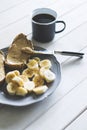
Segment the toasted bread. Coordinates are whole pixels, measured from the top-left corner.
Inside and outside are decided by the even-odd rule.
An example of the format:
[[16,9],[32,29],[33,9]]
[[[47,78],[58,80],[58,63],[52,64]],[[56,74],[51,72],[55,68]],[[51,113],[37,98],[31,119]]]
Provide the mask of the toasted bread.
[[2,85],[4,81],[5,77],[5,73],[4,62],[5,60],[4,55],[2,51],[0,51],[0,85]]
[[19,69],[23,68],[25,65],[29,57],[30,57],[29,54],[24,53],[21,51],[23,47],[31,47],[29,48],[34,49],[33,46],[32,42],[31,41],[27,39],[26,35],[25,35],[21,33],[22,34],[20,34],[17,36],[16,36],[8,50],[8,54],[7,54],[5,62],[6,66],[7,66],[12,69],[16,68]]

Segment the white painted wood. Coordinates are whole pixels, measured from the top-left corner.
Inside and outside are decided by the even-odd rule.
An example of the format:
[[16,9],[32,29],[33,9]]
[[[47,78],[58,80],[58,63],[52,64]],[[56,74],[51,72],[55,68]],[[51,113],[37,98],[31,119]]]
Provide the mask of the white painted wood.
[[0,29],[18,20],[19,19],[20,21],[20,18],[24,18],[26,16],[30,15],[30,17],[33,9],[34,11],[34,9],[39,7],[40,5],[41,7],[41,4],[35,1],[34,4],[31,4],[32,0],[30,0],[22,4],[19,4],[19,5],[15,7],[10,10],[7,10],[7,11],[0,14]]
[[[10,9],[2,13],[0,13],[0,29],[2,29],[6,26],[8,26],[8,25],[13,23],[17,21],[17,20],[21,20],[19,19],[29,16],[27,15],[31,16],[32,12],[32,10],[34,10],[36,8],[41,7],[45,7],[45,6],[42,2],[34,0],[34,5],[32,1],[33,0],[28,0],[30,1],[22,2],[22,4],[19,4],[13,8]],[[69,12],[69,10],[70,10],[75,7],[75,6],[81,3],[81,1],[77,2],[76,1],[76,5],[75,4],[75,2],[71,3],[73,4],[69,3],[68,0],[66,2],[66,9],[62,6],[61,7],[61,3],[60,1],[58,4],[62,9],[62,10],[59,9],[58,11],[58,7],[57,9],[55,9],[58,13],[59,10],[61,11],[57,14],[60,14],[58,16],[62,15],[61,14],[62,12],[62,14],[66,12],[67,12],[67,8]],[[52,8],[52,5],[48,6],[50,7],[51,6]],[[62,2],[63,4],[64,2],[64,0]],[[57,5],[56,3],[56,8],[57,6]],[[68,5],[68,8],[67,7]],[[68,4],[67,3],[68,2]]]
[[87,111],[86,111],[76,119],[70,126],[65,129],[66,130],[87,130]]
[[[5,46],[11,45],[10,44],[15,36],[21,32],[25,34],[29,34],[28,38],[31,39],[32,34],[30,33],[32,32],[31,25],[31,17],[30,17],[32,10],[38,7],[49,7],[57,11],[59,15],[58,14],[58,18],[63,20],[66,21],[67,26],[65,31],[55,36],[54,40],[52,42],[45,44],[35,43],[37,42],[33,41],[35,45],[38,45],[50,50],[55,49],[64,50],[77,51],[81,51],[86,53],[83,59],[71,58],[72,57],[57,56],[57,59],[60,61],[61,65],[62,78],[59,86],[53,94],[49,97],[43,101],[36,104],[34,104],[30,106],[18,108],[19,107],[1,106],[0,109],[0,130],[30,130],[28,129],[35,130],[43,130],[54,129],[59,130],[64,128],[71,122],[73,122],[70,128],[74,128],[74,121],[81,111],[83,111],[87,105],[87,95],[86,97],[87,85],[87,35],[86,37],[87,31],[87,14],[86,16],[87,8],[87,0],[54,0],[45,0],[47,1],[39,0],[33,0],[35,1],[29,0],[25,0],[27,1],[21,0],[17,1],[17,0],[13,1],[9,0],[10,1],[3,1],[0,5],[0,48],[7,47]],[[6,2],[5,6],[4,7],[4,2]],[[81,122],[83,118],[83,116],[82,115]],[[82,128],[84,128],[83,126],[82,124]],[[75,125],[77,125],[76,122]]]
[[53,106],[52,105],[52,109],[51,107],[49,111],[48,111],[41,117],[34,122],[28,127],[24,130],[30,130],[28,129],[37,130],[35,129],[41,130],[45,130],[43,129],[48,130],[48,129],[52,130],[54,129],[57,130],[63,130],[63,127],[68,123],[72,121],[73,118],[74,120],[75,116],[77,116],[82,110],[83,108],[84,110],[87,104],[87,92],[86,94],[87,88],[87,79],[81,83],[79,84],[81,85],[76,85],[78,86],[74,89],[66,96],[60,101],[58,102]]
[[84,1],[80,0],[72,0],[74,1],[69,0],[63,1],[65,0],[57,0],[57,1],[53,3],[53,4],[48,6],[48,7],[53,9],[57,11],[58,15],[59,18],[60,15],[64,15],[72,11],[77,9],[79,7],[83,5],[81,4],[85,4],[87,1],[87,0],[82,0]]
[[[84,4],[83,6],[82,4],[82,8],[81,6],[80,9],[79,8],[73,12],[70,13],[66,15],[67,23],[66,21],[67,26],[65,31],[59,34],[56,34],[55,39],[51,42],[48,44],[43,45],[45,44],[39,44],[39,46],[42,46],[47,48],[49,49],[53,48],[52,49],[54,48],[55,50],[55,46],[57,49],[56,45],[57,45],[59,49],[61,49],[61,45],[63,44],[59,44],[59,39],[70,32],[75,28],[79,26],[79,24],[83,24],[87,19],[87,17],[85,17],[85,15],[84,15],[86,10],[86,4]],[[1,30],[0,31],[0,35],[1,35],[0,39],[1,43],[1,47],[5,47],[5,46],[9,45],[9,42],[10,44],[12,40],[18,33],[22,32],[26,34],[27,34],[31,33],[32,29],[31,31],[31,19],[29,15],[28,17],[26,17],[22,19],[21,19],[18,21],[13,23],[8,26],[7,26]],[[77,17],[80,15],[80,11],[79,11],[81,8],[82,11],[82,16],[84,16],[83,19],[81,20],[80,21],[80,17]],[[64,15],[62,19],[65,19],[65,17]],[[74,18],[76,20],[76,24],[74,20]],[[84,9],[83,11],[82,9],[83,7]],[[5,38],[2,37],[4,36]],[[29,38],[30,40],[30,35]],[[73,18],[73,22],[72,20]],[[55,42],[56,44],[54,44]]]
[[29,33],[31,33],[31,26],[30,22],[31,24],[30,19],[28,16],[27,18],[25,18],[9,26],[5,28],[1,31],[0,32],[1,37],[0,38],[0,49],[3,48],[4,48],[10,45],[17,34],[18,35],[19,33],[23,33],[27,35]]
[[[4,1],[0,1],[0,13],[4,12],[12,8],[13,8],[18,5],[24,2],[24,0],[17,0],[19,1],[15,0],[8,0],[10,1],[2,0]],[[27,1],[28,0],[26,0],[26,1]]]
[[43,0],[39,0],[39,2],[40,2],[44,5],[48,7],[50,5],[52,5],[58,1],[59,0],[45,0],[47,1]]

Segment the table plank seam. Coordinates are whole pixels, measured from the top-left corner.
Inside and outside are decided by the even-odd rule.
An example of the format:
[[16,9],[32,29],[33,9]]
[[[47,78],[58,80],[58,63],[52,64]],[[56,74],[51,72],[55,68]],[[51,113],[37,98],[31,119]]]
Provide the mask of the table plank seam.
[[[70,90],[63,96],[59,99],[46,110],[44,110],[46,111],[42,113],[37,117],[29,124],[23,129],[21,130],[26,130],[26,128],[27,128],[31,125],[37,120],[43,116],[44,114],[48,112],[48,110],[49,110],[53,107],[59,102],[66,96],[69,94],[71,93],[69,92],[72,92],[75,88],[79,87],[80,84],[86,80],[87,80],[87,76],[77,84],[74,86],[76,87],[74,87]],[[77,118],[80,114],[81,112],[77,114],[77,116],[73,117],[75,118],[71,120],[73,120]],[[85,108],[81,110],[85,111],[83,110],[87,109],[87,107],[86,106]],[[71,121],[70,120],[70,122],[71,122]]]
[[13,5],[14,6],[11,6],[8,8],[1,11],[0,10],[0,14],[5,12],[11,9],[17,7],[15,6],[19,6],[19,5],[27,2],[28,0],[25,1],[26,0],[22,0],[24,1],[19,2],[18,3]]
[[64,13],[60,16],[59,17],[59,18],[64,16],[76,10],[82,6],[87,3],[87,0],[86,1],[79,4],[71,9]]
[[[0,32],[1,31],[5,28],[11,26],[9,25],[15,24],[20,21],[30,16],[30,14],[27,14],[22,17],[18,19],[13,22],[9,23],[9,24],[4,26],[0,28]],[[63,16],[65,16],[70,13],[74,11],[74,10],[78,10],[78,9],[82,4],[82,6],[86,4],[85,3],[87,3],[87,1],[85,2],[84,1],[81,5],[80,3],[80,6],[77,7],[77,6],[63,14],[58,17],[61,18]],[[74,29],[76,29],[75,27]],[[71,32],[71,31],[70,30],[70,32]],[[68,31],[68,33],[69,33],[69,32]],[[65,33],[65,35],[66,35],[66,34]],[[61,38],[62,38],[62,37],[61,36]]]
[[68,124],[64,126],[61,130],[65,130],[76,120],[87,110],[87,107],[86,107],[80,111]]
[[82,25],[87,24],[87,20],[77,26],[66,33],[62,36],[61,36],[52,43],[54,44],[59,40],[65,37],[69,34],[76,30],[77,29],[81,26],[84,26]]

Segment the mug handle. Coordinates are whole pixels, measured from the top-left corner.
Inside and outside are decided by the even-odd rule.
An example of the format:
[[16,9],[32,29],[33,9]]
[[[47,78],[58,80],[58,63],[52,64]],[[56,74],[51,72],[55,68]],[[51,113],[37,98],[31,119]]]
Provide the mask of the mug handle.
[[66,23],[63,21],[56,21],[56,23],[62,23],[64,25],[63,29],[59,30],[60,31],[55,31],[55,33],[59,33],[65,30],[66,26]]

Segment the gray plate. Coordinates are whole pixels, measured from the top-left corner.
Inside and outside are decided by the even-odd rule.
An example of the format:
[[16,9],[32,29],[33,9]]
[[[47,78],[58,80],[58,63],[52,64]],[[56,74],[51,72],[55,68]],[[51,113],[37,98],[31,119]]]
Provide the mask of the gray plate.
[[[55,56],[53,55],[34,55],[40,57],[42,59],[47,59],[51,60],[52,64],[52,66],[51,70],[55,73],[56,77],[56,78],[52,83],[46,84],[50,87],[49,88],[44,94],[40,95],[38,95],[38,96],[33,93],[30,95],[24,96],[26,97],[13,96],[9,95],[6,91],[6,84],[4,84],[4,85],[0,87],[1,88],[0,93],[0,103],[3,104],[13,106],[25,106],[38,102],[43,100],[53,93],[58,86],[60,82],[61,78],[61,74],[60,65]],[[36,50],[41,50],[46,51],[46,50],[40,47],[35,47]],[[4,49],[1,50],[6,54],[8,50],[8,48],[4,48]]]

